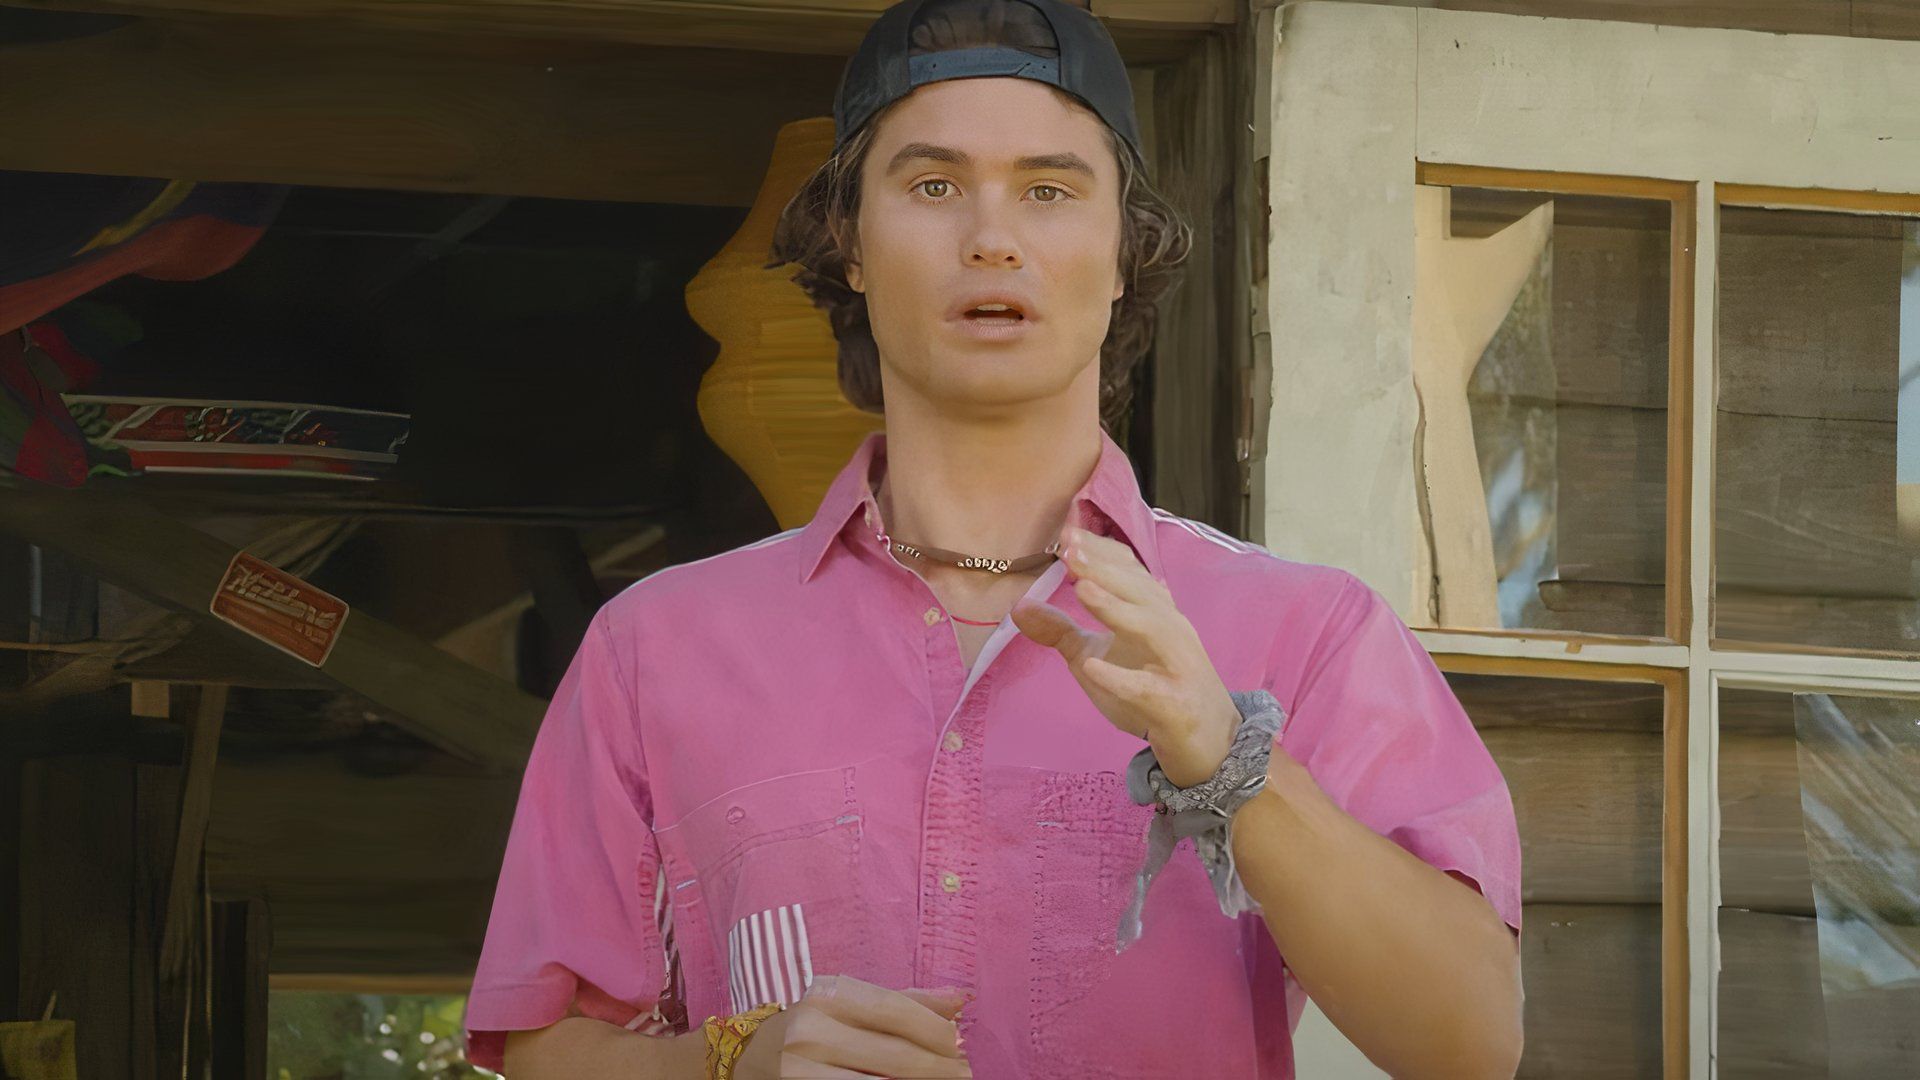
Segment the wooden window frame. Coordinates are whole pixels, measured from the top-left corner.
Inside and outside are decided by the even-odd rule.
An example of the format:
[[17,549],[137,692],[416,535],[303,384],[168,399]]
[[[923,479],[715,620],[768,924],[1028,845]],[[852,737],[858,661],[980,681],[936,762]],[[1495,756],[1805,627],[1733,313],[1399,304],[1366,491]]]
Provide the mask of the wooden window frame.
[[1920,217],[1920,194],[1783,187],[1416,162],[1416,183],[1668,200],[1674,207],[1670,291],[1669,414],[1665,639],[1525,630],[1415,629],[1442,671],[1580,680],[1652,682],[1664,687],[1662,999],[1664,1077],[1708,1079],[1717,1075],[1720,875],[1719,826],[1719,696],[1722,688],[1920,699],[1920,657],[1852,649],[1734,641],[1712,636],[1713,532],[1719,223],[1722,205]]

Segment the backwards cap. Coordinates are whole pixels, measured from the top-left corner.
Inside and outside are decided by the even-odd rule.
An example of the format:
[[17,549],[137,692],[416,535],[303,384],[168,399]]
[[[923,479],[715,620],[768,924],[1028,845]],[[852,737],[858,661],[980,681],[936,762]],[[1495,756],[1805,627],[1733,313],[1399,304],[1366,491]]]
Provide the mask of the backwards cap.
[[987,0],[1002,3],[1023,3],[1039,12],[1051,28],[1057,44],[1058,58],[1042,56],[1007,45],[981,46],[910,56],[911,36],[923,8],[931,4],[944,7],[944,0],[902,0],[877,17],[844,70],[834,106],[835,153],[879,111],[924,84],[951,79],[994,76],[1027,78],[1058,87],[1084,102],[1128,145],[1139,162],[1145,160],[1140,144],[1130,80],[1115,44],[1099,19],[1087,10],[1061,0]]

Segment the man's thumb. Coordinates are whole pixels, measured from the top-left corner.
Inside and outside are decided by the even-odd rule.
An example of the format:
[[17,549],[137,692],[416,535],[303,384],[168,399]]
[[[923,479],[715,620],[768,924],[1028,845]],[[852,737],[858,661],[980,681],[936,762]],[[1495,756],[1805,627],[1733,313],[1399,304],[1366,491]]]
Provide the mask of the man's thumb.
[[1016,605],[1011,614],[1017,629],[1037,643],[1055,649],[1066,639],[1082,629],[1067,613],[1052,605],[1041,601],[1023,602]]

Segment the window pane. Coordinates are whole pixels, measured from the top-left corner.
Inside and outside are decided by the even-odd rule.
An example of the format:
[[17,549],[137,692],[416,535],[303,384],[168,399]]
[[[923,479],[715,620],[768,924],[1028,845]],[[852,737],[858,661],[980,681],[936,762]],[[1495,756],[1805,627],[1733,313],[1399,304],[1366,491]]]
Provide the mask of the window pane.
[[1892,217],[1728,207],[1721,214],[1719,352],[1715,509],[1715,636],[1725,639],[1869,650],[1913,651],[1920,632],[1920,579],[1915,576],[1915,554],[1920,552],[1920,271],[1915,221]]
[[1468,628],[1517,628],[1656,636],[1664,634],[1664,604],[1671,203],[1653,200],[1422,186],[1416,210],[1417,258],[1414,360],[1422,407],[1421,461],[1427,540],[1432,556],[1437,626]]
[[1920,702],[1810,693],[1723,689],[1720,694],[1721,864],[1719,1042],[1722,1076],[1904,1077],[1920,1075]]
[[1660,1076],[1662,1056],[1661,966],[1663,749],[1663,689],[1654,685],[1450,673],[1447,678],[1500,767],[1513,797],[1523,849],[1525,1048],[1520,1077]]

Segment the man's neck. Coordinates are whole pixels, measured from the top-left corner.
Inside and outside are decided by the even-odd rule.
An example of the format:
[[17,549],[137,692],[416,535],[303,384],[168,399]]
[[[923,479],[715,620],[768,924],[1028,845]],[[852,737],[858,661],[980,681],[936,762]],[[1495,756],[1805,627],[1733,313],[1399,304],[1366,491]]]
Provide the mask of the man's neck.
[[902,542],[930,545],[968,554],[1011,559],[1041,551],[1055,540],[1070,511],[1070,501],[1098,464],[1101,446],[1097,421],[1069,433],[1047,424],[985,428],[916,419],[916,423],[887,427],[885,472],[878,486],[878,501],[887,534]]

